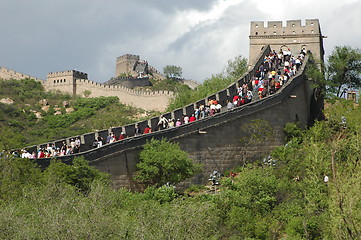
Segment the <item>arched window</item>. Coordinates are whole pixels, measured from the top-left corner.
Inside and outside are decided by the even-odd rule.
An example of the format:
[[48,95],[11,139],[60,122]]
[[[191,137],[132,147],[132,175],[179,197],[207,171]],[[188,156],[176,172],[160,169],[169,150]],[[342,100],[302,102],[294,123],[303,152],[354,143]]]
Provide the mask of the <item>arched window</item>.
[[258,32],[255,32],[255,35],[258,35]]

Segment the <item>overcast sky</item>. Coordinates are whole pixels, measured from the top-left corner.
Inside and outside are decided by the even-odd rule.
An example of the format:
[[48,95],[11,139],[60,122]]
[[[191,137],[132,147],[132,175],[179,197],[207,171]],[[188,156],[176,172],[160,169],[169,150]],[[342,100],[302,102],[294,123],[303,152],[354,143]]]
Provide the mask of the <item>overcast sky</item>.
[[336,45],[348,45],[355,48],[361,48],[361,0],[215,0],[57,0],[0,0],[0,65],[44,80],[48,72],[76,69],[88,73],[88,79],[100,82],[105,82],[115,75],[115,62],[117,57],[127,53],[136,54],[162,72],[165,65],[175,65],[183,68],[183,77],[201,82],[212,75],[223,71],[228,60],[240,55],[248,58],[249,48],[249,30],[251,21],[261,21],[280,20],[284,21],[301,19],[303,24],[308,19],[319,19],[322,33],[329,38],[323,40],[327,57]]

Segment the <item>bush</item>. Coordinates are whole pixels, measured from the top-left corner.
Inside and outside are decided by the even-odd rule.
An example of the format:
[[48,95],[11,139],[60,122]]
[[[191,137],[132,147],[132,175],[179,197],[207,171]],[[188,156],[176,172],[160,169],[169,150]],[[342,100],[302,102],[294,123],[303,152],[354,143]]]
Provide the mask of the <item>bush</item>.
[[57,181],[61,183],[65,183],[74,186],[83,193],[87,193],[91,188],[92,183],[95,181],[108,181],[109,175],[99,171],[99,170],[89,165],[87,161],[82,157],[75,157],[72,165],[68,165],[59,161],[60,160],[53,159],[49,167],[45,171],[44,173],[48,181]]
[[181,150],[178,144],[169,142],[165,139],[159,140],[152,139],[143,146],[144,148],[140,154],[140,162],[136,165],[138,169],[136,178],[148,186],[162,186],[169,183],[174,185],[192,176],[200,171],[200,165],[192,162],[187,153]]

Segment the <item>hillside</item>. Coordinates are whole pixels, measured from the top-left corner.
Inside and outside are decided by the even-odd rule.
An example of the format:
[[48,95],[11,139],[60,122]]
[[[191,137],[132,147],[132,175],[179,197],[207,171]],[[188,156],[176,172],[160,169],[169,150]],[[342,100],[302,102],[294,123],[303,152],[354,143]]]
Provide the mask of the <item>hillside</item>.
[[159,114],[155,112],[148,112],[121,104],[117,97],[82,98],[60,93],[46,92],[40,82],[29,79],[21,80],[0,80],[0,149],[5,149],[18,148],[39,143],[48,142],[53,140],[72,136],[96,130],[106,129],[112,126],[120,126]]
[[87,165],[85,160],[77,159],[73,166],[54,161],[46,171],[42,171],[28,159],[0,158],[0,215],[1,239],[23,239],[27,238],[42,239],[191,239],[282,239],[286,240],[303,239],[360,239],[361,215],[360,206],[361,198],[360,131],[361,121],[360,108],[347,101],[330,102],[325,112],[327,121],[316,122],[314,126],[306,130],[302,130],[293,122],[284,127],[288,137],[288,143],[275,149],[267,159],[260,159],[254,164],[249,164],[225,173],[216,187],[192,186],[183,194],[176,193],[173,187],[165,186],[158,188],[150,187],[143,193],[132,193],[124,189],[115,190],[110,188],[103,173]]

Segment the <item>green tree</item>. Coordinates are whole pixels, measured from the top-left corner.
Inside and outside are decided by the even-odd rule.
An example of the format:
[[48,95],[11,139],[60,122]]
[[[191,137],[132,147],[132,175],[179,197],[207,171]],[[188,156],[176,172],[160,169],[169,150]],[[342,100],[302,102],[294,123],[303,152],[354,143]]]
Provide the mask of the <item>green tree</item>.
[[4,155],[0,157],[0,199],[15,199],[21,195],[23,188],[28,187],[36,187],[37,185],[42,183],[42,179],[41,170],[37,164],[29,159],[15,158],[10,155]]
[[186,152],[182,151],[177,143],[171,143],[165,139],[159,140],[152,139],[143,146],[144,148],[140,154],[140,162],[136,165],[138,169],[136,178],[142,182],[149,186],[161,186],[167,183],[176,184],[200,172],[200,165],[193,162]]
[[226,73],[230,76],[237,79],[238,78],[239,78],[246,72],[247,68],[247,58],[243,57],[240,55],[236,57],[235,56],[234,60],[228,60],[228,65],[226,69]]
[[87,193],[91,188],[92,183],[95,181],[99,181],[106,182],[109,177],[108,175],[100,171],[94,167],[89,165],[87,161],[82,157],[75,157],[72,165],[68,165],[59,161],[55,159],[51,162],[50,166],[45,170],[44,175],[48,181],[57,181],[57,182],[69,184],[76,187],[76,188],[85,193]]
[[174,65],[167,65],[167,66],[163,68],[163,71],[167,78],[173,79],[176,78],[180,78],[182,75],[182,68]]
[[0,150],[9,150],[23,147],[24,145],[25,140],[23,136],[15,130],[16,129],[8,126],[4,126],[4,125],[0,127]]
[[88,98],[91,94],[92,93],[91,90],[85,90],[82,92],[85,98]]
[[247,69],[247,59],[241,56],[237,56],[234,60],[228,60],[228,65],[224,73],[214,74],[209,78],[205,79],[202,84],[198,86],[196,90],[189,89],[180,89],[174,99],[172,99],[168,106],[168,111],[176,109],[199,100],[208,96],[227,87],[238,79],[244,74]]
[[350,88],[361,87],[361,53],[360,49],[354,49],[348,46],[336,46],[334,50],[328,58],[327,70],[328,76],[327,84],[328,86],[328,90],[337,95],[337,97],[341,97],[343,93],[342,88],[346,86],[346,85]]

